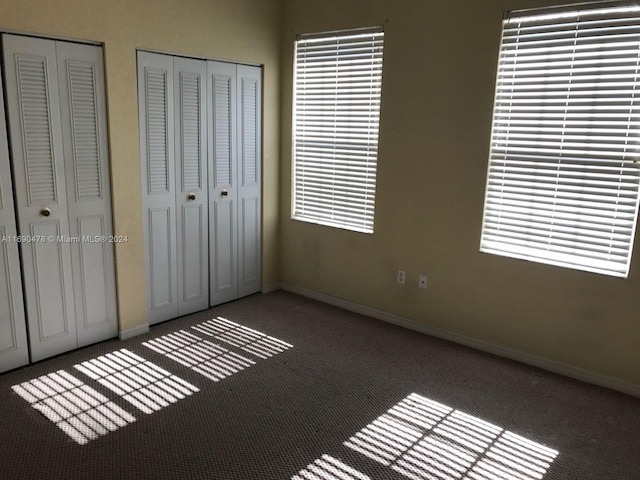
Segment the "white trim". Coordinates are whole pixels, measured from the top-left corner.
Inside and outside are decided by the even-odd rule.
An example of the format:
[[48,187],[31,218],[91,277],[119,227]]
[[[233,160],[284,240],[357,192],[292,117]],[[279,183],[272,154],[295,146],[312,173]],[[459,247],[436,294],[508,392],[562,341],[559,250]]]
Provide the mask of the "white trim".
[[367,316],[429,335],[473,348],[502,357],[514,360],[575,379],[617,391],[640,398],[640,385],[586,370],[567,364],[540,357],[499,345],[491,343],[435,327],[422,324],[412,319],[376,309],[285,282],[280,282],[281,289]]
[[88,45],[103,47],[105,42],[94,41],[96,40],[82,39],[56,35],[42,34],[31,32],[26,32],[22,30],[17,30],[5,28],[0,28],[0,34],[7,34],[35,38],[43,39],[45,40],[62,41],[77,43]]
[[322,32],[310,33],[302,33],[296,35],[296,40],[321,39],[326,39],[327,37],[338,36],[346,36],[363,34],[376,33],[384,33],[384,29],[383,26],[377,26],[375,27],[366,27],[349,29],[326,31]]
[[231,64],[261,67],[264,65],[262,64],[237,61],[226,59],[214,58],[190,55],[162,50],[140,47],[136,48],[136,52],[145,52],[164,55],[168,55],[174,57],[190,59],[198,60],[211,61],[216,61]]
[[264,294],[270,293],[281,289],[281,283],[279,282],[275,282],[269,284],[263,285],[261,289],[261,293]]
[[119,340],[126,340],[133,337],[144,334],[149,332],[149,324],[143,325],[126,330],[119,330]]

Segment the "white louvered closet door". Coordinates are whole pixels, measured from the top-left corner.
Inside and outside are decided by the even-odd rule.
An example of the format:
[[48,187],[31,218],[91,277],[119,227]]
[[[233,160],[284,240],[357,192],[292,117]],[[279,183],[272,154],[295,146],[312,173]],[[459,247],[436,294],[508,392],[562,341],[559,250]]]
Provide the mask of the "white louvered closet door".
[[106,113],[102,51],[100,47],[3,34],[6,92],[19,234],[30,241],[21,244],[24,290],[32,362],[79,347],[110,338],[117,334],[113,244],[108,241],[112,234],[108,156],[106,132]]
[[138,53],[138,84],[143,216],[145,242],[145,257],[146,269],[148,322],[152,324],[178,317],[178,287],[176,229],[176,190],[175,167],[174,122],[174,81],[173,58],[169,56],[142,52]]
[[224,62],[191,59],[138,51],[138,84],[142,186],[147,284],[148,319],[151,324],[191,313],[259,291],[261,284],[261,69]]
[[261,69],[257,67],[210,61],[208,65],[209,108],[210,176],[210,244],[211,306],[259,292],[261,287]]
[[239,164],[238,175],[238,226],[239,230],[238,259],[238,271],[239,275],[238,294],[240,298],[260,291],[261,285],[261,146],[261,68],[252,66],[238,65],[237,70],[238,93],[239,97],[238,110],[238,160]]
[[208,121],[210,166],[210,199],[209,215],[210,237],[210,306],[230,301],[238,298],[237,232],[238,228],[237,216],[238,208],[237,167],[237,123],[236,119],[237,89],[236,64],[210,61],[207,64],[208,86]]
[[21,244],[25,296],[32,362],[76,348],[77,342],[70,245],[55,241],[58,237],[69,236],[64,157],[62,139],[55,42],[41,39],[4,35],[3,40],[7,104],[11,136],[17,209],[20,234],[29,237],[34,241]]
[[175,151],[177,250],[178,316],[184,315],[208,308],[209,287],[208,256],[208,216],[206,108],[206,65],[204,61],[184,58],[174,58]]
[[107,141],[106,112],[102,47],[76,44],[65,42],[56,42],[65,161],[65,166],[70,236],[86,240],[70,244],[71,251],[78,346],[83,346],[116,336],[118,330],[115,286],[114,243],[108,240],[113,233],[110,191],[109,156]]
[[0,239],[5,240],[0,243],[0,373],[24,365],[28,363],[28,353],[25,318],[24,312],[18,246],[13,240],[17,234],[14,208],[13,195],[5,119],[2,82],[0,82]]
[[206,111],[206,65],[204,61],[143,52],[138,52],[139,107],[146,267],[147,271],[147,302],[149,323],[156,323],[207,308],[209,295],[208,251],[208,217]]

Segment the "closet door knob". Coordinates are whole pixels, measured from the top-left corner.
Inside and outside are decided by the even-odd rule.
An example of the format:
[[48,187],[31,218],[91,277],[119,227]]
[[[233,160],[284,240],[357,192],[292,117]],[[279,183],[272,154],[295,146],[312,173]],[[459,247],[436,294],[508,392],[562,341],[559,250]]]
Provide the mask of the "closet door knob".
[[221,195],[223,196],[227,196],[228,194],[228,190],[224,189],[221,191]]
[[50,209],[46,207],[42,209],[41,208],[40,215],[44,217],[49,217],[51,213]]
[[196,197],[195,193],[189,193],[187,197],[188,199],[188,200],[192,201],[196,199]]

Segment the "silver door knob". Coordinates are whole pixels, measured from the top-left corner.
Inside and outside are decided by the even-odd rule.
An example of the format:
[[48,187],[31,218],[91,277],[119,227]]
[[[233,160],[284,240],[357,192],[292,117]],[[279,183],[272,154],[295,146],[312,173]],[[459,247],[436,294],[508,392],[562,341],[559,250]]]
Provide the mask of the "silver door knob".
[[189,201],[192,201],[196,199],[196,197],[195,193],[189,193],[187,197]]
[[227,196],[228,194],[228,190],[224,189],[221,191],[221,195],[223,196]]
[[41,208],[40,215],[44,217],[49,217],[51,213],[50,209],[46,207],[42,209]]

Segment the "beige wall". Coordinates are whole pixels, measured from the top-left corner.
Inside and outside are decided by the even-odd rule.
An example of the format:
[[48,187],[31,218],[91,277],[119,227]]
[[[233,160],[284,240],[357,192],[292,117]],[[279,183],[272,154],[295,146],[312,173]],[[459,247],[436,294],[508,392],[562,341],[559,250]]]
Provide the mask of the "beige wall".
[[[117,234],[129,236],[129,243],[116,245],[118,296],[121,331],[146,324],[138,138],[135,48],[141,48],[264,65],[264,123],[263,284],[268,285],[280,280],[417,320],[422,323],[640,384],[640,258],[635,258],[629,278],[624,280],[478,253],[500,23],[503,10],[549,4],[560,0],[243,0],[82,0],[34,1],[0,0],[0,29],[104,42],[105,48],[115,229]],[[385,56],[375,235],[364,235],[290,220],[292,42],[296,33],[374,25],[385,25]],[[395,275],[400,267],[408,272],[408,286],[396,286]],[[415,286],[418,272],[430,275],[426,293]]]
[[[454,0],[287,0],[283,20],[282,74],[281,277],[283,281],[417,320],[422,323],[634,383],[640,384],[640,251],[637,245],[629,279],[620,279],[478,253],[501,22],[504,10],[554,4],[560,1]],[[375,235],[359,234],[290,220],[292,47],[295,34],[376,25],[385,26],[385,43],[375,225]],[[429,274],[428,291],[419,290],[416,285],[419,272]],[[409,281],[406,287],[396,285],[396,270],[406,269]]]
[[142,217],[136,77],[136,47],[160,51],[264,65],[264,100],[263,285],[278,281],[278,240],[279,84],[279,40],[280,2],[276,0],[47,0],[0,0],[0,29],[103,42],[105,53],[115,234],[129,236],[128,244],[116,244],[117,287],[120,329],[125,331],[146,324],[145,275],[142,235]]

